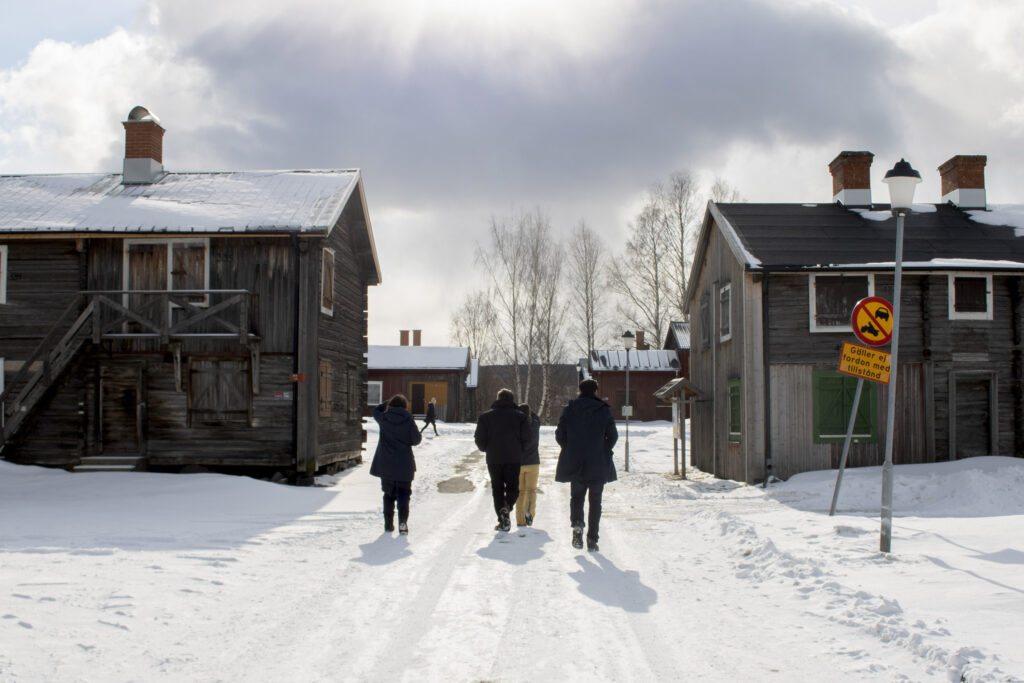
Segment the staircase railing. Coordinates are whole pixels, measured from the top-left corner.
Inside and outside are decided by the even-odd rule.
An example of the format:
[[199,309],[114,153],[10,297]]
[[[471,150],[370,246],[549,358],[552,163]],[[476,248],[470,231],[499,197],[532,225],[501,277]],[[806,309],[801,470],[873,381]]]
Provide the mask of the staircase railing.
[[88,339],[97,344],[105,340],[153,339],[163,344],[190,338],[234,338],[244,345],[258,348],[259,336],[249,329],[256,318],[257,296],[246,290],[92,290],[78,293],[8,384],[0,395],[0,451],[14,434]]

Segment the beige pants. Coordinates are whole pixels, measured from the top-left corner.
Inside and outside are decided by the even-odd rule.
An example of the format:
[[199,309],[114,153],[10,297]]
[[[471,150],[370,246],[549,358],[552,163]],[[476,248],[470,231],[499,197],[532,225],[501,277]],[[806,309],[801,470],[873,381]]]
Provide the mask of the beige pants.
[[515,507],[517,526],[526,526],[526,513],[535,518],[536,503],[540,464],[534,465],[524,465],[520,466],[519,483],[519,496]]

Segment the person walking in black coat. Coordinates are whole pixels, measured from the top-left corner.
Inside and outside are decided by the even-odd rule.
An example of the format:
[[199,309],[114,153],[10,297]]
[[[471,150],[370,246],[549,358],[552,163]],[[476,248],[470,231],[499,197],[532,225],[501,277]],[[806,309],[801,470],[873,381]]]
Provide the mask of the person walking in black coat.
[[420,430],[421,435],[427,427],[432,425],[436,437],[438,434],[436,423],[436,398],[432,397],[426,408],[425,419],[425,423]]
[[555,481],[570,484],[570,521],[573,529],[572,544],[574,548],[583,548],[584,514],[584,498],[589,494],[587,545],[589,551],[597,551],[603,489],[605,484],[616,480],[617,476],[612,457],[612,449],[617,440],[617,430],[609,405],[596,396],[598,385],[595,380],[587,379],[579,384],[580,395],[563,409],[556,429],[555,438],[561,449],[556,469]]
[[397,502],[400,535],[408,534],[409,503],[416,466],[412,447],[421,443],[421,433],[417,430],[413,416],[407,410],[408,401],[402,394],[396,394],[386,403],[382,403],[374,408],[373,416],[379,425],[379,439],[370,470],[370,475],[380,477],[383,494],[383,512],[386,532],[394,531],[394,513]]
[[491,481],[494,508],[498,518],[496,530],[509,531],[511,527],[510,514],[518,497],[519,472],[524,447],[530,440],[530,428],[526,416],[517,408],[512,390],[502,389],[489,410],[480,415],[474,436],[477,447],[486,454],[486,461]]

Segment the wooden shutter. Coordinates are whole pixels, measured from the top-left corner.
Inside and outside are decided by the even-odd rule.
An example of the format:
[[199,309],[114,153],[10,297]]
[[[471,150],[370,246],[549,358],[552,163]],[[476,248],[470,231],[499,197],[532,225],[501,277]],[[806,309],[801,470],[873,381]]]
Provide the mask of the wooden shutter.
[[332,363],[327,360],[319,360],[319,417],[328,417],[332,415]]

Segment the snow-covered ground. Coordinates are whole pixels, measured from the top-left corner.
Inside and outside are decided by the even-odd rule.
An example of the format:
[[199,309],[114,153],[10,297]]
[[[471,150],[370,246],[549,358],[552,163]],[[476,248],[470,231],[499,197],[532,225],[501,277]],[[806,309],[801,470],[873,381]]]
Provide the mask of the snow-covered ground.
[[[848,470],[836,517],[827,516],[835,472],[807,473],[764,490],[691,472],[688,481],[672,478],[672,437],[668,423],[632,423],[630,430],[631,473],[622,472],[622,448],[616,450],[621,480],[606,489],[600,553],[577,552],[569,545],[568,486],[552,482],[556,451],[551,428],[543,428],[541,492],[535,526],[497,534],[483,461],[472,445],[472,425],[444,425],[418,449],[409,537],[383,533],[378,482],[362,466],[303,489],[217,474],[69,473],[0,463],[0,681],[823,681],[1024,681],[1024,459],[980,458],[946,464],[896,467],[893,554],[878,553],[880,470]],[[369,453],[377,436],[371,423]]]

